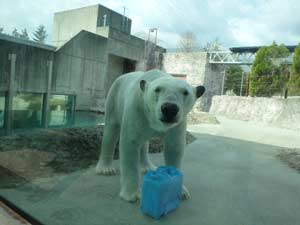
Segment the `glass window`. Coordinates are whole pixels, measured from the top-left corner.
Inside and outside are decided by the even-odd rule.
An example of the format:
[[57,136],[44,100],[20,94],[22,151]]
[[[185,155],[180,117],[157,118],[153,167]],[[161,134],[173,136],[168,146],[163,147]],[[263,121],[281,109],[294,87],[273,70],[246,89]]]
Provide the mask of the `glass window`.
[[52,95],[50,99],[50,113],[49,126],[71,126],[74,122],[74,112],[75,96],[67,95]]
[[21,93],[14,96],[13,101],[13,128],[15,129],[32,128],[36,128],[41,127],[42,119],[42,110],[43,98],[43,94],[31,93]]

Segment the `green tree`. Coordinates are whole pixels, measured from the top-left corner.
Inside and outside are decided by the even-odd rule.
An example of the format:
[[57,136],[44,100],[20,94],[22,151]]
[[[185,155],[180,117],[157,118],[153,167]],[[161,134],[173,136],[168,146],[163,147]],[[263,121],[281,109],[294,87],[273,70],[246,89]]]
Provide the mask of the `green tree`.
[[293,95],[299,95],[300,93],[300,43],[299,46],[296,47],[294,53],[293,60],[291,68],[291,74],[288,84],[289,93]]
[[[245,89],[246,77],[244,72],[242,68],[243,67],[241,67],[237,65],[232,65],[227,69],[226,70],[226,81],[224,87],[225,92],[230,91],[234,91],[232,92],[236,95],[240,95],[241,87],[241,82],[243,82],[243,87],[242,94],[243,96],[245,93]],[[244,77],[243,77],[243,73],[244,73]],[[241,80],[243,79],[243,81]]]
[[249,92],[251,96],[267,96],[269,97],[284,90],[287,84],[288,78],[288,74],[286,68],[285,60],[289,54],[289,50],[283,45],[278,45],[274,42],[271,46],[263,47],[259,49],[256,55],[254,62],[251,69],[251,73],[249,79]]
[[48,36],[44,25],[40,25],[37,29],[33,34],[34,37],[33,38],[34,41],[41,43],[45,43],[45,41],[47,37]]
[[20,38],[27,40],[29,40],[29,37],[26,29],[24,29],[21,31]]
[[0,26],[0,34],[2,34],[4,29],[5,28],[1,28]]
[[20,37],[20,34],[16,28],[12,31],[12,36],[18,38]]

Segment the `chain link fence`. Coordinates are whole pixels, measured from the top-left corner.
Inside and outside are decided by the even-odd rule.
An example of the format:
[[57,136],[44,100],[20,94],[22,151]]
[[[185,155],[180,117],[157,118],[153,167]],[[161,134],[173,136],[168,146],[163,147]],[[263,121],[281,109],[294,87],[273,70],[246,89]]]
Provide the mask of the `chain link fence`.
[[228,68],[221,72],[222,79],[223,77],[222,84],[221,95],[238,96],[264,97],[278,97],[283,98],[296,97],[300,97],[300,88],[293,88],[289,86],[290,81],[290,77],[289,73],[281,74],[279,75],[275,74],[260,76],[252,76],[250,71],[247,72],[242,69],[236,69]]

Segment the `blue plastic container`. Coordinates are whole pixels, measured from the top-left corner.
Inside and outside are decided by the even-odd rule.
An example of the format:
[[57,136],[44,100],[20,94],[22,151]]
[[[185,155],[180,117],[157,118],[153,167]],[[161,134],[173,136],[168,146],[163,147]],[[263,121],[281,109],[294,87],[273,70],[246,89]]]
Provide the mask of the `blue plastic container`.
[[161,166],[156,169],[156,171],[150,171],[145,174],[143,179],[142,188],[141,201],[140,208],[142,212],[156,219],[160,219],[160,217],[178,208],[181,200],[182,194],[183,177],[181,172],[174,167]]

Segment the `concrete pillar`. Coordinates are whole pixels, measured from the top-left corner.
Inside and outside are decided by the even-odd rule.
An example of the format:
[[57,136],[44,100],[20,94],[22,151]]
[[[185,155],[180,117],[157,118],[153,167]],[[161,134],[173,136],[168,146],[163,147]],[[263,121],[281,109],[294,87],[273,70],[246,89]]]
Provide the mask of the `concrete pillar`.
[[51,90],[52,84],[53,66],[53,62],[51,59],[47,64],[48,68],[48,72],[47,87],[46,93],[45,93],[43,102],[42,119],[42,126],[45,128],[47,128],[49,123],[50,109],[49,105],[50,103]]
[[16,54],[12,53],[13,54],[9,54],[8,58],[11,62],[10,70],[9,85],[7,94],[6,98],[5,107],[5,118],[4,122],[5,128],[5,134],[8,135],[12,134],[13,128],[13,99],[15,91],[14,83],[15,77],[16,58]]

